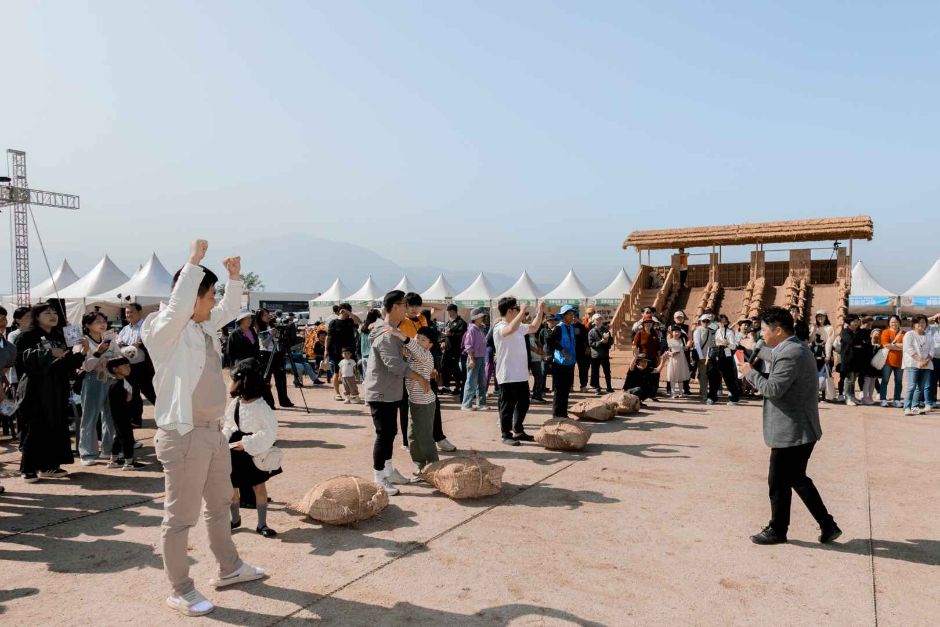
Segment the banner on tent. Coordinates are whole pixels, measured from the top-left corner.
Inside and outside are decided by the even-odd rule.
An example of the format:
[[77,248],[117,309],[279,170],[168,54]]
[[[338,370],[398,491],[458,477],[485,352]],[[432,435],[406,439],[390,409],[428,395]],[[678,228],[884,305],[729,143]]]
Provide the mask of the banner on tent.
[[894,298],[887,296],[849,296],[849,306],[859,307],[860,306],[894,306]]
[[458,305],[466,308],[475,307],[482,307],[489,306],[489,302],[485,300],[460,300],[458,301],[452,301]]
[[928,307],[940,307],[940,296],[916,296],[914,297],[902,297],[902,306]]
[[576,307],[580,307],[583,303],[583,301],[578,299],[548,299],[544,301],[547,305],[554,306],[558,306],[571,305]]

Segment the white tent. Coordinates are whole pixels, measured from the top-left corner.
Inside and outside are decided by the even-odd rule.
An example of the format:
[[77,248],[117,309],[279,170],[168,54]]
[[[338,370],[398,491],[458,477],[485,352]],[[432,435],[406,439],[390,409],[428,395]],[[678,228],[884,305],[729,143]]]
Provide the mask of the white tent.
[[590,294],[573,270],[569,270],[569,272],[558,286],[548,293],[543,296],[544,300],[547,304],[554,305],[561,305],[568,304],[579,305],[590,298]]
[[63,260],[59,268],[52,273],[51,277],[42,282],[30,290],[30,298],[32,302],[37,302],[49,297],[54,297],[57,288],[60,291],[78,281],[79,277],[70,266],[67,260]]
[[535,303],[541,297],[542,293],[526,271],[523,271],[518,280],[508,289],[496,298],[511,296],[522,302]]
[[91,271],[65,289],[59,291],[59,297],[65,299],[83,299],[106,292],[128,281],[129,277],[116,266],[106,254]]
[[632,281],[623,268],[621,268],[617,275],[609,285],[592,297],[596,305],[617,305],[622,301],[625,294],[629,293],[632,287]]
[[901,295],[901,302],[902,306],[922,307],[936,308],[940,307],[940,259],[938,259],[928,271],[913,285]]
[[100,293],[87,297],[86,301],[91,303],[100,302],[120,303],[135,302],[142,305],[153,305],[168,298],[172,290],[172,276],[153,252],[148,261],[127,281]]
[[862,261],[858,261],[852,269],[851,280],[851,292],[849,298],[849,306],[851,310],[870,310],[874,308],[892,308],[896,305],[897,295],[881,285],[870,273]]
[[391,289],[402,291],[406,293],[417,293],[417,289],[407,276],[408,275],[404,275],[397,285]]
[[370,274],[361,288],[349,296],[345,299],[351,304],[370,304],[382,300],[384,296],[384,292],[382,292],[373,280]]
[[465,290],[454,297],[454,302],[461,306],[468,307],[489,306],[490,302],[496,297],[496,292],[486,277],[484,273],[480,273],[472,283]]
[[430,302],[443,302],[452,300],[456,293],[456,291],[449,283],[446,279],[443,274],[440,274],[433,284],[427,290],[421,294],[423,301]]
[[340,278],[336,278],[330,287],[318,297],[314,298],[311,302],[316,303],[330,303],[342,301],[344,299],[349,295],[349,290],[343,283]]

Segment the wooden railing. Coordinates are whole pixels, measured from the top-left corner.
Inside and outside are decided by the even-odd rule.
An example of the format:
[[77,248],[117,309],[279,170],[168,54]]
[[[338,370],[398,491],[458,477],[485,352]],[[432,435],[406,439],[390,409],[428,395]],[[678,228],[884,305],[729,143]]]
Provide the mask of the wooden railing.
[[677,290],[678,273],[676,267],[670,268],[653,304],[654,309],[661,316],[666,314],[670,301],[675,299],[674,291]]
[[614,331],[615,346],[628,346],[630,341],[630,329],[627,324],[635,319],[636,312],[642,291],[651,270],[651,266],[640,265],[635,279],[629,293],[625,294],[614,313],[610,328]]

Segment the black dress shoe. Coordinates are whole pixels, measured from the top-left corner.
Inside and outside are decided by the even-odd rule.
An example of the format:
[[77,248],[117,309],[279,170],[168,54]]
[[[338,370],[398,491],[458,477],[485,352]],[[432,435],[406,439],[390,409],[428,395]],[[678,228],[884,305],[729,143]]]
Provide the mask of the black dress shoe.
[[279,403],[281,408],[289,408],[296,407],[294,406],[296,405],[289,401],[285,402]]
[[831,543],[842,535],[842,530],[833,522],[831,526],[821,530],[821,534],[819,537],[819,542],[825,544]]
[[761,545],[773,545],[787,542],[787,539],[785,535],[779,535],[772,527],[767,526],[759,533],[754,535],[750,538],[753,543]]
[[521,442],[526,441],[524,442],[529,442],[534,441],[534,437],[524,432],[520,434],[514,434],[511,439]]
[[272,538],[277,536],[277,532],[272,529],[266,525],[262,527],[256,527],[256,532],[266,538]]
[[241,526],[241,519],[239,518],[230,522],[230,526],[233,530]]

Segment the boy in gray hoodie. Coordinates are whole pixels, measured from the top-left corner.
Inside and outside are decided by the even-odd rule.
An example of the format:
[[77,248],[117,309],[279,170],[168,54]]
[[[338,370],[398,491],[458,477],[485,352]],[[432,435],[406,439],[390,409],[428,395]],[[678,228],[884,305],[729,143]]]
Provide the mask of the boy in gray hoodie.
[[404,299],[405,294],[398,289],[386,294],[383,301],[385,319],[376,320],[369,333],[371,344],[370,361],[364,383],[364,399],[369,405],[376,433],[373,451],[373,465],[376,482],[391,496],[399,493],[392,483],[405,484],[409,481],[393,467],[391,460],[398,428],[398,406],[402,398],[403,380],[408,377],[419,384],[424,392],[430,391],[429,381],[411,369],[403,356],[404,348],[401,340],[391,334],[391,330],[397,328],[407,310]]

